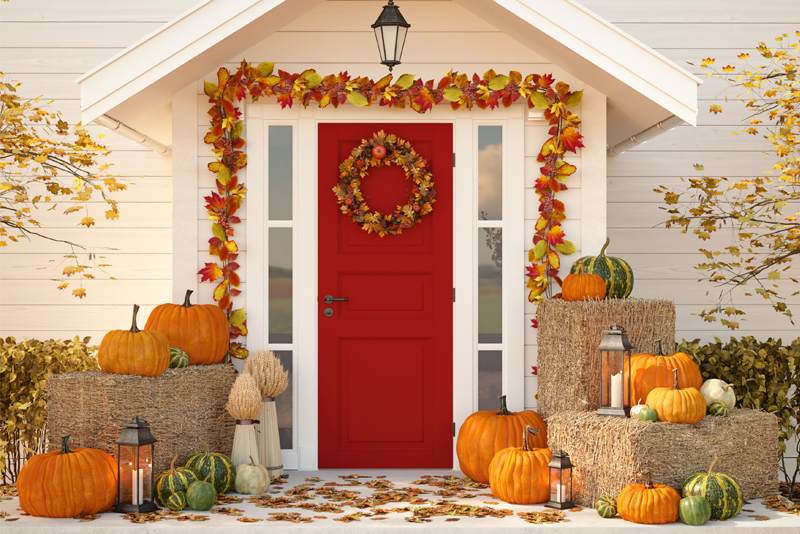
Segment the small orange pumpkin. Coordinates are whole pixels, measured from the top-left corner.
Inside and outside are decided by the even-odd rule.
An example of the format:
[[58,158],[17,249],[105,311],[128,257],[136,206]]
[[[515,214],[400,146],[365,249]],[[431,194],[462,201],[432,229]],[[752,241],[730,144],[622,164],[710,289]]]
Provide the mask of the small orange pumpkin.
[[697,388],[691,387],[681,389],[679,386],[677,369],[673,369],[674,383],[672,388],[655,388],[648,395],[646,404],[655,409],[658,415],[658,420],[678,423],[693,424],[699,422],[704,418],[707,407],[706,400]]
[[134,305],[132,325],[130,330],[116,330],[109,332],[104,336],[98,351],[97,359],[100,367],[105,373],[146,376],[151,377],[160,375],[168,368],[170,357],[170,347],[168,339],[163,333],[154,331],[140,331],[136,323],[136,317],[139,309],[139,305]]
[[150,313],[144,330],[156,330],[165,334],[169,340],[170,346],[179,348],[187,353],[190,365],[205,365],[217,363],[223,359],[228,351],[230,330],[228,320],[224,311],[216,305],[191,305],[190,300],[192,290],[187,290],[184,303],[180,305],[169,303],[159,305]]
[[470,415],[459,430],[457,441],[457,454],[461,471],[472,480],[489,483],[489,468],[493,458],[498,451],[508,447],[518,447],[522,445],[522,431],[527,424],[537,428],[540,432],[529,445],[535,448],[547,448],[547,430],[545,422],[539,414],[534,411],[510,412],[507,408],[505,395],[500,397],[502,407],[498,412],[490,411],[479,411]]
[[539,429],[527,424],[523,431],[523,447],[510,447],[503,449],[496,453],[489,467],[489,482],[492,493],[498,498],[506,502],[520,504],[533,504],[548,501],[549,497],[549,472],[548,465],[552,458],[552,452],[547,448],[531,448],[528,438],[529,432],[535,436],[539,433]]
[[637,475],[644,478],[644,484],[632,484],[627,486],[622,490],[617,498],[617,509],[620,516],[627,521],[643,524],[660,524],[673,523],[679,519],[679,503],[681,499],[680,494],[672,487],[660,484],[653,484],[649,470]]
[[659,339],[657,352],[653,354],[635,354],[631,356],[632,399],[646,399],[651,391],[658,387],[670,387],[673,382],[673,369],[677,369],[679,382],[685,387],[692,387],[699,390],[704,382],[697,364],[686,353],[677,353],[669,355],[663,355],[661,349],[661,343]]
[[58,518],[69,518],[94,514],[108,510],[116,503],[117,487],[116,462],[110,455],[100,450],[84,448],[69,449],[68,442],[69,436],[62,436],[62,449],[33,456],[21,470],[17,482],[20,506],[25,512],[34,516]]
[[601,300],[605,298],[606,294],[606,284],[604,279],[598,274],[585,274],[583,262],[576,262],[578,269],[577,273],[567,275],[562,284],[562,291],[563,299],[568,301],[589,300]]

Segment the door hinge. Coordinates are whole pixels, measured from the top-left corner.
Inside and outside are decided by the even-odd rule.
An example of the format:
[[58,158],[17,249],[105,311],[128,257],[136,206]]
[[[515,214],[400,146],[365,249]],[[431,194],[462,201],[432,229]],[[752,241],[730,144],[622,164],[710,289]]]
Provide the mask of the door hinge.
[[457,154],[453,153],[453,167],[456,167],[456,155]]
[[455,438],[456,434],[456,424],[457,423],[453,422],[453,435]]
[[453,288],[453,301],[455,304],[456,300],[456,290],[457,289]]

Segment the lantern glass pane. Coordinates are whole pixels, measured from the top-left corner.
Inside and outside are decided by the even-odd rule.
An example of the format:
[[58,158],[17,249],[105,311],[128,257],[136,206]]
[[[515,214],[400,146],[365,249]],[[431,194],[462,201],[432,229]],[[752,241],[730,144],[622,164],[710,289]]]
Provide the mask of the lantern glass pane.
[[141,480],[141,485],[143,492],[141,493],[143,502],[152,501],[152,488],[151,484],[152,480],[153,458],[153,444],[148,445],[142,446],[139,449],[140,462],[139,463]]
[[571,482],[572,484],[571,469],[572,468],[562,471],[563,477],[562,481],[563,493],[563,498],[562,502],[571,501],[572,491]]
[[623,407],[623,388],[622,365],[622,353],[613,351],[601,351],[601,406],[608,407]]
[[384,41],[386,46],[385,52],[387,61],[396,61],[397,59],[398,26],[383,26]]
[[133,494],[134,464],[136,460],[136,448],[128,446],[120,446],[119,469],[120,469],[119,478],[119,485],[120,489],[119,502],[122,504],[134,504],[132,498]]
[[374,30],[381,60],[381,62],[385,61],[385,53],[384,55],[385,46],[383,41],[383,37],[382,26],[378,26],[374,28]]
[[552,502],[562,502],[562,500],[560,492],[562,487],[561,478],[561,470],[557,468],[553,467],[549,467],[550,475],[549,474],[550,491],[550,495],[549,500]]
[[403,51],[405,39],[407,34],[408,28],[400,26],[402,27],[398,27],[398,33],[396,51],[397,49],[396,56],[396,60],[400,61]]
[[126,446],[120,446],[120,496],[119,503],[124,504],[141,504],[152,500],[152,480],[153,448],[152,443],[138,447]]

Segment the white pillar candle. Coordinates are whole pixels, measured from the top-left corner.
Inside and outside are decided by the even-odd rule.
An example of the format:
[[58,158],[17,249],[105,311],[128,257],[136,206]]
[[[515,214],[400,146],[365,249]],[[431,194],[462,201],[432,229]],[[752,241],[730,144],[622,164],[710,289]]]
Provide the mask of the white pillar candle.
[[564,486],[560,484],[557,484],[557,502],[564,502]]
[[138,487],[137,472],[134,468],[132,471],[132,499],[131,501],[135,506],[138,502]]
[[623,387],[622,372],[611,376],[611,407],[619,408],[623,408]]

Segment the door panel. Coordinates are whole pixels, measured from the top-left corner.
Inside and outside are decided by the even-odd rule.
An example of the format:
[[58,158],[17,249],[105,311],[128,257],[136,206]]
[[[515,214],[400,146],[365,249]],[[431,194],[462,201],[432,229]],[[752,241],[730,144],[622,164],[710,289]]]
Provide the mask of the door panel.
[[[319,124],[319,265],[318,296],[319,318],[319,467],[324,468],[373,468],[452,467],[452,124]],[[341,212],[332,189],[339,180],[338,166],[360,142],[381,129],[409,141],[417,152],[427,160],[437,194],[433,210],[418,225],[399,235],[368,234]],[[411,186],[399,166],[371,168],[361,186],[372,210],[387,212],[406,202]],[[323,303],[324,295],[349,298],[347,302]],[[326,307],[334,311],[330,318],[323,314]]]

